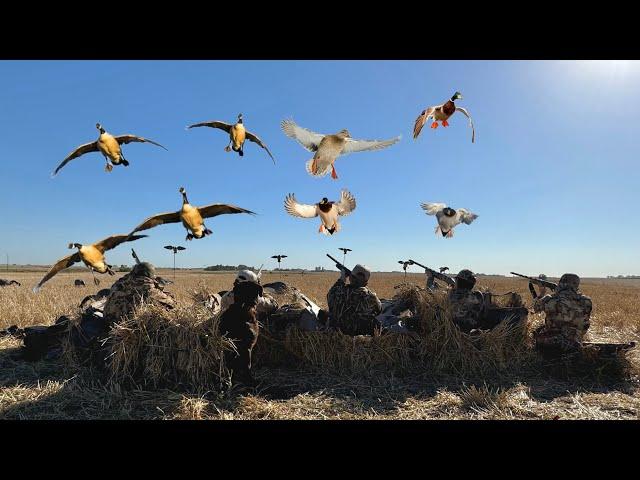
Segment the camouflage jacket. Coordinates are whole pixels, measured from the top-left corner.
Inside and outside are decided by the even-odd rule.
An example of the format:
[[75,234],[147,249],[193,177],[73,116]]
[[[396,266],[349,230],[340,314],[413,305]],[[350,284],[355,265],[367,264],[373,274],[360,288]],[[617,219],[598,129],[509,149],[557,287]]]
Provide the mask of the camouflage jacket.
[[548,332],[555,332],[573,340],[580,342],[590,325],[590,317],[592,309],[592,302],[590,298],[582,294],[570,289],[563,289],[536,299],[533,305],[534,312],[544,312],[546,316],[544,330]]
[[345,283],[342,279],[338,279],[329,291],[327,297],[330,319],[330,325],[340,329],[343,333],[351,335],[363,335],[372,334],[376,324],[375,317],[381,313],[382,305],[376,294],[367,287],[353,287]]
[[175,307],[175,300],[171,295],[163,291],[163,286],[153,278],[145,276],[135,276],[129,273],[115,282],[112,286],[104,307],[104,317],[110,322],[114,322],[118,321],[125,316],[132,314],[135,308],[139,306],[142,302],[163,306],[168,309]]
[[484,312],[485,303],[484,298],[482,293],[478,291],[466,290],[454,288],[449,292],[448,296],[453,320],[460,329],[466,332],[479,327],[481,318]]

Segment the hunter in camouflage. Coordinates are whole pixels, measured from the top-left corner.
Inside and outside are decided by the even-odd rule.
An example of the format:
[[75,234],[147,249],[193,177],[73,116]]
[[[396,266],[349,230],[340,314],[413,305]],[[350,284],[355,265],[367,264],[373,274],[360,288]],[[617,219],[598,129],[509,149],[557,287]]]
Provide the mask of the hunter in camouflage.
[[481,292],[472,290],[476,282],[476,277],[470,270],[462,269],[455,278],[455,284],[448,294],[448,298],[454,323],[456,324],[461,331],[468,333],[472,330],[480,327],[481,321],[485,311],[485,299]]
[[542,287],[533,305],[534,312],[545,312],[545,325],[535,334],[536,348],[548,353],[567,353],[577,351],[581,349],[583,338],[590,325],[590,317],[592,310],[592,302],[590,298],[582,294],[578,290],[580,282],[578,275],[567,273],[561,277],[557,288],[553,294],[546,294],[546,288]]
[[376,294],[367,287],[370,276],[370,271],[367,267],[357,264],[348,276],[350,283],[346,283],[347,275],[342,269],[341,276],[329,290],[327,297],[330,321],[330,327],[336,328],[349,335],[372,335],[377,325],[375,317],[381,313],[382,305]]
[[[266,316],[274,312],[278,309],[278,303],[272,296],[266,293],[261,293],[257,300],[256,309],[259,320],[264,320]],[[243,282],[252,282],[260,285],[260,277],[255,273],[250,270],[240,270],[234,282],[234,287]],[[221,311],[224,312],[234,303],[234,290],[230,290],[221,296]]]
[[151,303],[170,309],[175,306],[175,300],[171,295],[163,291],[164,287],[156,278],[155,268],[149,262],[143,262],[135,265],[132,271],[115,282],[112,286],[104,307],[104,318],[109,323],[116,322],[129,315],[142,303]]

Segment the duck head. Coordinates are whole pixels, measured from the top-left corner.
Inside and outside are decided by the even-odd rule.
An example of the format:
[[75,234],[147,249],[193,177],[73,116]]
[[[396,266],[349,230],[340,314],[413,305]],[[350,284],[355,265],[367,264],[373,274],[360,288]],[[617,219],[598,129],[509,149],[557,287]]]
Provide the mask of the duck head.
[[83,245],[79,243],[69,243],[68,248],[70,249],[77,248],[78,250],[82,248]]
[[322,212],[329,212],[332,208],[333,204],[325,197],[323,197],[321,201],[318,203],[319,207]]
[[96,123],[96,128],[99,130],[100,134],[104,134],[106,131],[102,126],[100,123]]
[[348,130],[346,129],[342,129],[341,131],[337,133],[337,136],[344,139],[349,138],[351,138],[351,136]]
[[242,124],[243,122],[243,116],[241,112],[239,115],[238,113],[238,118],[237,123]]
[[463,98],[461,93],[457,91],[456,91],[451,98],[451,101],[454,102],[459,99],[461,99]]
[[451,217],[455,216],[456,212],[455,210],[449,207],[447,207],[443,209],[444,216]]

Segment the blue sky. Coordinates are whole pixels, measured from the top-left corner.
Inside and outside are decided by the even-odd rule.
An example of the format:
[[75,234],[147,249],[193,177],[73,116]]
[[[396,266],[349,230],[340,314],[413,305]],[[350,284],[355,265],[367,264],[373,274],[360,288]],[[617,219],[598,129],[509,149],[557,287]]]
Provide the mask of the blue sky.
[[[192,204],[232,203],[257,212],[259,216],[227,215],[208,220],[213,236],[187,243],[181,224],[164,225],[146,232],[150,237],[131,244],[141,257],[163,267],[172,265],[172,255],[161,247],[169,243],[184,245],[189,249],[178,256],[178,266],[196,267],[220,263],[277,266],[269,257],[277,252],[289,255],[282,266],[332,268],[324,253],[339,253],[337,247],[353,248],[347,263],[363,262],[375,270],[398,269],[397,260],[411,257],[426,264],[489,273],[516,271],[554,275],[570,271],[586,276],[640,273],[640,222],[635,212],[639,203],[638,140],[640,62],[528,61],[79,61],[0,62],[0,173],[3,214],[0,218],[0,261],[8,251],[11,263],[50,264],[68,253],[68,242],[90,243],[115,233],[126,233],[147,216],[180,208],[179,186],[185,186]],[[281,132],[279,124],[285,117],[322,134],[348,128],[354,138],[385,139],[402,134],[401,142],[385,150],[352,154],[336,160],[339,179],[309,177],[303,165],[312,155]],[[169,151],[141,143],[123,147],[131,166],[105,174],[103,157],[95,152],[70,162],[54,180],[49,174],[75,146],[97,139],[96,121],[113,134],[134,133],[165,144]],[[293,191],[300,202],[314,203],[324,196],[338,200],[340,188],[348,188],[358,200],[357,210],[342,221],[343,231],[329,238],[317,233],[319,221],[288,217],[282,206],[286,194]],[[410,137],[414,119],[426,106],[442,103],[458,89],[465,98],[457,103],[470,111],[476,127],[476,144],[471,144],[467,119],[456,113],[447,128],[425,129],[416,142]],[[244,158],[223,151],[228,139],[222,131],[207,129],[184,130],[187,124],[208,120],[233,121],[241,111],[247,128],[260,136],[276,157],[276,166],[256,144],[247,143]],[[452,240],[434,236],[435,218],[426,216],[418,204],[430,200],[470,209],[480,216],[471,226],[459,225]],[[128,244],[107,253],[110,264],[132,263]]]

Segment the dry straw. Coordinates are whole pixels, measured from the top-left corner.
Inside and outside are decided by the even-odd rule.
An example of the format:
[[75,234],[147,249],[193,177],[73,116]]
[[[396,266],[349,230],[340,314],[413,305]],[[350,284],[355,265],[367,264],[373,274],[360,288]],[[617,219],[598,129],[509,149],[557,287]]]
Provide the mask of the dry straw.
[[[395,298],[413,306],[416,312],[414,332],[405,334],[394,333],[352,337],[335,331],[302,331],[292,326],[279,336],[262,329],[253,354],[253,367],[267,366],[310,367],[333,373],[367,375],[416,372],[452,374],[463,377],[484,376],[505,371],[513,372],[525,364],[532,366],[536,358],[531,346],[531,327],[529,323],[510,326],[506,320],[491,330],[472,335],[461,332],[453,323],[446,294],[407,287],[402,287]],[[228,382],[228,372],[224,365],[223,350],[234,348],[232,342],[220,336],[217,331],[219,315],[213,315],[203,304],[182,305],[171,311],[143,304],[135,314],[112,327],[104,344],[104,355],[107,359],[106,366],[110,382],[116,385],[131,385],[154,387],[211,389]],[[292,299],[282,296],[281,303]]]
[[[132,316],[112,326],[106,338],[102,343],[102,349],[99,356],[104,359],[109,383],[116,385],[151,387],[155,388],[168,387],[172,388],[185,387],[200,389],[212,389],[228,382],[229,375],[224,364],[224,350],[235,348],[231,342],[218,334],[218,316],[213,316],[205,307],[198,305],[180,306],[170,311],[152,305],[142,304]],[[79,357],[75,351],[66,357],[77,362]]]

